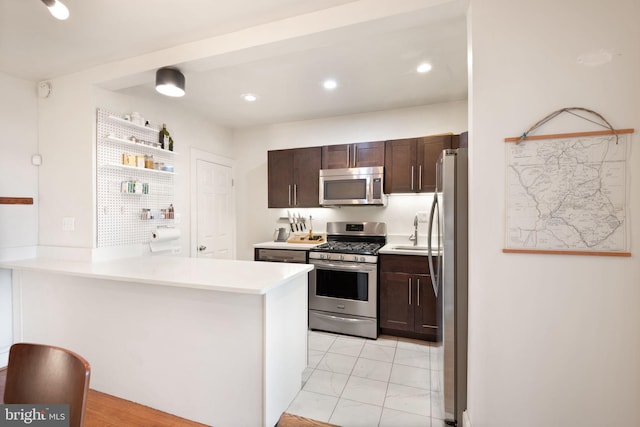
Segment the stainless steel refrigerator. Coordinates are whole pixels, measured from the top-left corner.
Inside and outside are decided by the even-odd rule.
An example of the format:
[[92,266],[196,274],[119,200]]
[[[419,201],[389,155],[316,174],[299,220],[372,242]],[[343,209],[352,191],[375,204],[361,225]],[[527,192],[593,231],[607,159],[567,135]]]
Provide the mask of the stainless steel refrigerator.
[[[467,148],[443,150],[437,164],[436,189],[430,214],[429,227],[429,265],[433,288],[438,298],[439,315],[442,339],[442,364],[438,368],[441,377],[443,404],[443,416],[447,425],[462,426],[462,413],[466,409],[467,391],[467,355],[468,309],[468,171]],[[439,245],[432,244],[432,235]]]

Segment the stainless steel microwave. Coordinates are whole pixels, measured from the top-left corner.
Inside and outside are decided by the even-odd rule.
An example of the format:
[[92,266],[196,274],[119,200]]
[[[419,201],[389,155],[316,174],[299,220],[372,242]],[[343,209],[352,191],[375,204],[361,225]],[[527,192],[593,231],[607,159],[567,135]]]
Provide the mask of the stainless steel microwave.
[[326,169],[320,170],[319,181],[319,204],[325,206],[352,205],[384,205],[383,183],[384,181],[384,167],[363,167],[361,168],[331,169]]

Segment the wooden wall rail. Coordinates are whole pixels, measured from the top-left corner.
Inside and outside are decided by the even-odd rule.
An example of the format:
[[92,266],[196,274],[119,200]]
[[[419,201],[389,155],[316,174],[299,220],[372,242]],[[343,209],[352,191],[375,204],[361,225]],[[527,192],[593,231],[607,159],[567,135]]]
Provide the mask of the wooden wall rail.
[[630,257],[633,255],[629,252],[615,252],[593,251],[562,250],[554,250],[532,249],[512,249],[506,248],[501,251],[505,253],[539,254],[564,255],[596,256],[626,257]]
[[0,197],[0,204],[13,204],[28,205],[32,205],[33,203],[33,198],[17,197]]

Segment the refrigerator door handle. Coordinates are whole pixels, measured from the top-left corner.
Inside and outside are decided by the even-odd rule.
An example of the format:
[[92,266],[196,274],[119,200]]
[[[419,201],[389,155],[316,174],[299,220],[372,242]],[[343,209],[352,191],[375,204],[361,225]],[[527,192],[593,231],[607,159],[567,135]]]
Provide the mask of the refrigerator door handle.
[[427,238],[429,267],[430,277],[433,289],[437,298],[438,292],[438,283],[437,278],[434,271],[433,261],[432,238],[433,223],[435,218],[435,213],[437,208],[438,202],[437,193],[434,193],[434,195],[430,213]]

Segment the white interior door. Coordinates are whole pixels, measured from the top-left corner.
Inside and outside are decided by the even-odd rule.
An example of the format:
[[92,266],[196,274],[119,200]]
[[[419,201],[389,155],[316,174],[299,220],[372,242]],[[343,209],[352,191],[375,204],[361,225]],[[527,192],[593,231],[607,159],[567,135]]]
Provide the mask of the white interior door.
[[196,251],[197,257],[223,259],[232,259],[234,255],[234,205],[232,171],[230,166],[201,159],[196,159],[196,176],[197,188],[196,192],[197,228]]

